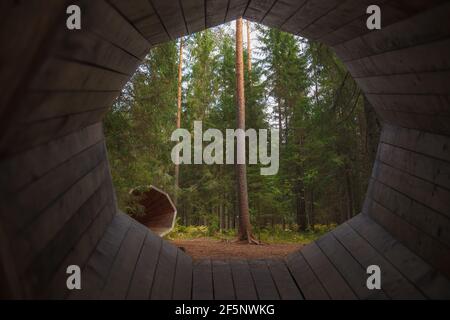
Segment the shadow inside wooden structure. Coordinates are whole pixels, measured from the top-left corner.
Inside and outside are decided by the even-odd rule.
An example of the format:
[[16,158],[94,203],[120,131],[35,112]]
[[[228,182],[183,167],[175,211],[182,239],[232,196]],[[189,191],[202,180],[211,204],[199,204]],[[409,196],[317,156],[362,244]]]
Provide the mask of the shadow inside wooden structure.
[[136,220],[146,226],[160,236],[164,236],[172,230],[175,224],[177,214],[177,210],[169,195],[165,192],[157,187],[151,185],[133,189],[129,192],[134,196],[137,197],[139,205],[141,205],[144,212],[136,216]]
[[[78,0],[82,13],[82,30],[66,29],[66,9],[73,0],[55,1],[1,1],[2,33],[0,83],[2,90],[0,97],[0,258],[0,296],[11,298],[137,298],[141,299],[214,298],[352,299],[361,298],[449,298],[450,258],[450,42],[450,2],[445,0],[390,1],[334,0],[193,0],[187,1],[149,0]],[[158,44],[241,17],[318,41],[334,50],[355,80],[383,123],[381,138],[362,213],[284,260],[232,261],[203,261],[194,264],[188,256],[134,220],[118,212],[108,161],[102,126],[103,117],[151,47]],[[83,269],[82,291],[67,292],[66,268],[76,264]],[[382,12],[382,30],[368,30],[365,24],[367,4],[380,4]],[[365,286],[367,265],[379,265],[382,271],[382,291],[369,291]]]

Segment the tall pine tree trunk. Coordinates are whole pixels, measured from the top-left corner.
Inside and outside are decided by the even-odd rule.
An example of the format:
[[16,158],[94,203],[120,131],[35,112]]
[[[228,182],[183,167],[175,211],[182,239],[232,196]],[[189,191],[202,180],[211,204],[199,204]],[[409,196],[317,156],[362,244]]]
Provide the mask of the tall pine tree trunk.
[[[248,199],[246,164],[240,164],[236,163],[237,195],[238,201],[239,223],[239,227],[238,240],[247,241],[250,243],[257,243],[252,234],[252,230],[250,220],[248,201]],[[236,22],[236,70],[237,106],[237,129],[241,129],[245,131],[245,104],[244,81],[243,43],[243,34],[242,36],[243,22],[241,17]],[[245,147],[236,151],[239,153],[245,152]]]
[[[178,82],[177,105],[177,117],[176,126],[178,130],[181,126],[182,96],[182,74],[183,52],[183,38],[181,38],[180,41],[179,57],[178,74]],[[179,177],[179,165],[175,163],[175,192],[174,201],[176,207],[178,199]],[[176,157],[178,158],[179,154],[177,153]]]

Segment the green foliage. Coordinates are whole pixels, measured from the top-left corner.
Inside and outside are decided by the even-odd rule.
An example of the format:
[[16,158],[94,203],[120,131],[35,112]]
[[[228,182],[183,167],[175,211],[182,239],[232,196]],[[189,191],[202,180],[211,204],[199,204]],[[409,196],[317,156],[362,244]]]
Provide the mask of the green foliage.
[[[256,237],[265,244],[284,243],[291,243],[306,244],[316,240],[326,233],[335,228],[336,224],[325,225],[317,224],[313,226],[315,227],[300,233],[296,231],[296,225],[291,229],[283,229],[281,225],[275,225],[274,228],[256,228],[255,233]],[[165,236],[166,239],[175,240],[187,240],[201,238],[207,238],[219,240],[226,240],[230,241],[236,238],[236,230],[232,229],[219,231],[213,227],[204,225],[192,226],[194,225],[185,226],[177,223],[173,230]]]
[[170,233],[166,235],[166,238],[171,240],[178,239],[193,239],[203,237],[207,237],[211,235],[211,233],[209,230],[208,226],[202,225],[194,226],[192,225],[188,226],[184,226],[178,223]]
[[133,205],[129,191],[136,186],[154,184],[170,192],[173,188],[172,166],[170,158],[170,135],[173,130],[175,121],[177,82],[176,84],[178,59],[176,43],[171,42],[154,48],[146,58],[115,103],[112,111],[105,118],[105,133],[113,179],[120,207],[125,210],[135,212],[138,206]]
[[[276,176],[260,176],[260,165],[247,165],[250,212],[256,235],[264,241],[282,241],[305,242],[318,236],[335,223],[340,223],[359,212],[371,167],[366,148],[364,112],[359,88],[333,53],[326,47],[274,29],[259,26],[253,36],[258,39],[251,73],[245,71],[246,128],[262,129],[281,128],[280,171]],[[178,43],[174,41],[153,48],[115,103],[105,122],[105,133],[111,169],[120,208],[133,215],[143,214],[143,209],[129,193],[136,186],[153,184],[172,195],[177,191],[178,225],[169,237],[233,237],[236,226],[235,172],[233,165],[181,165],[179,189],[174,188],[174,166],[170,158],[173,143],[169,139],[176,125],[177,91]],[[192,131],[194,121],[203,120],[203,131],[213,127],[223,131],[236,125],[236,109],[235,39],[231,25],[226,25],[194,34],[186,39],[183,75],[183,89],[181,127]]]
[[261,230],[257,230],[256,234],[259,240],[260,240],[264,243],[297,243],[306,244],[316,240],[329,231],[335,228],[337,224],[332,224],[328,225],[316,224],[313,229],[312,227],[306,231],[302,232],[298,232],[296,227],[294,224],[293,228],[287,228],[283,229],[281,225],[277,225],[273,228],[265,228]]

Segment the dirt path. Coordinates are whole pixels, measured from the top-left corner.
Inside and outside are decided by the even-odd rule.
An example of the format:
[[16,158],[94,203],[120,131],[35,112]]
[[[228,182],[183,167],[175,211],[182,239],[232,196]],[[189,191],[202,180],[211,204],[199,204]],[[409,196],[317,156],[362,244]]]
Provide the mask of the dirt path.
[[171,242],[177,246],[185,248],[185,250],[194,260],[197,259],[211,258],[216,259],[246,259],[269,258],[282,258],[295,251],[301,248],[302,244],[274,244],[250,245],[206,238],[197,238],[199,239],[185,240],[172,240]]

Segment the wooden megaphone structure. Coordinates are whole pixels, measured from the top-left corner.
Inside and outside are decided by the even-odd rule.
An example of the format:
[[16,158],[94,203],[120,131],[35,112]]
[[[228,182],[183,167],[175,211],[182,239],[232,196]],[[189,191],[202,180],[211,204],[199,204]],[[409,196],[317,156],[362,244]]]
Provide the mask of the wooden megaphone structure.
[[143,207],[143,212],[134,218],[157,234],[162,237],[173,229],[175,223],[177,211],[175,206],[168,194],[155,186],[150,185],[150,186],[139,187],[131,190],[130,193],[138,198],[138,204]]

